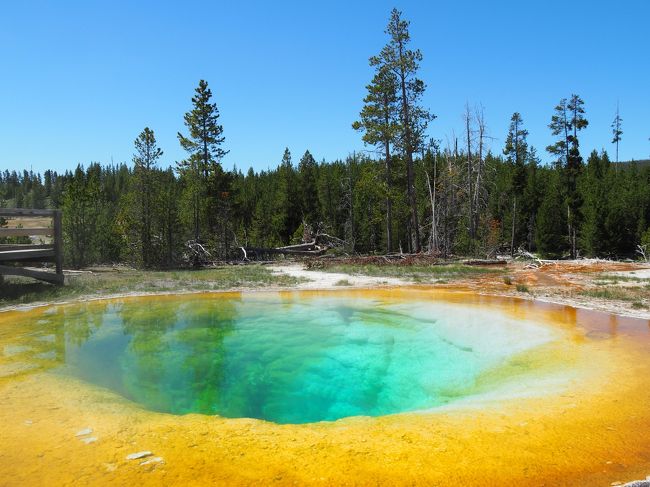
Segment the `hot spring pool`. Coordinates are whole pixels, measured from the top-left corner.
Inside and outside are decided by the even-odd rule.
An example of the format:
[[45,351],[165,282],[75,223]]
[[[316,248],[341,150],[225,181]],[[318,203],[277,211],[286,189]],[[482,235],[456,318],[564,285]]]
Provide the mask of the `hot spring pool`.
[[488,392],[499,385],[498,370],[515,362],[518,375],[532,373],[522,355],[559,337],[560,331],[533,321],[516,319],[501,311],[431,300],[396,300],[367,297],[347,297],[343,294],[305,296],[291,293],[261,293],[245,295],[171,297],[83,304],[51,308],[28,327],[23,347],[33,350],[33,360],[51,360],[55,373],[69,375],[108,389],[151,410],[176,414],[199,413],[234,418],[256,418],[279,423],[304,423],[335,420],[350,416],[377,416],[434,408]]
[[[647,476],[650,445],[650,322],[531,300],[483,295],[472,290],[413,287],[395,289],[221,293],[167,296],[125,297],[0,312],[0,477],[11,485],[75,485],[79,482],[102,485],[250,485],[254,478],[262,484],[297,485],[399,484],[418,485],[605,485]],[[151,459],[130,459],[135,452],[152,452]]]

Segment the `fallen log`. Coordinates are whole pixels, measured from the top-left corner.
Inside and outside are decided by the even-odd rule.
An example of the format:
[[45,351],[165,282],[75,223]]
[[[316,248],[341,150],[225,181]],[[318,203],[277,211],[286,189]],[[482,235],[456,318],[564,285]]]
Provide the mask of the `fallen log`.
[[478,266],[501,265],[506,265],[508,261],[497,259],[477,259],[473,260],[467,260],[462,262],[463,264],[473,266]]
[[323,248],[312,250],[299,250],[283,248],[268,248],[250,247],[246,247],[245,250],[247,253],[264,254],[274,254],[278,255],[282,254],[287,255],[310,256],[319,256],[324,254],[329,248]]
[[291,245],[287,246],[277,247],[274,249],[279,250],[314,250],[314,247],[316,247],[316,240],[313,240],[313,241],[306,243]]

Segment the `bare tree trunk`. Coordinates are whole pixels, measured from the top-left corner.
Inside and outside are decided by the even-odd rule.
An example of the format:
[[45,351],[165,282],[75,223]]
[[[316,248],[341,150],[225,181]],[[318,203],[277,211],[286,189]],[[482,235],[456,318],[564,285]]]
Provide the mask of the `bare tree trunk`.
[[432,238],[433,250],[437,252],[439,251],[438,236],[437,228],[436,211],[435,205],[436,203],[436,197],[437,175],[437,156],[434,156],[434,169],[433,184],[432,207]]
[[573,244],[572,240],[573,231],[573,227],[571,224],[571,208],[567,203],[566,210],[567,220],[567,224],[569,232],[569,247],[571,254],[571,258],[573,258]]
[[472,186],[473,170],[472,161],[471,138],[471,113],[469,109],[469,105],[466,105],[465,121],[466,129],[467,151],[467,191],[469,207],[469,234],[472,247],[475,236],[474,221],[474,214],[473,191]]
[[414,184],[413,157],[412,152],[407,152],[407,175],[408,195],[411,211],[411,220],[412,250],[417,253],[421,251],[420,244],[419,225],[418,221],[417,206]]
[[390,146],[388,140],[385,143],[385,162],[387,191],[386,202],[386,238],[387,240],[386,245],[387,253],[392,253],[392,200],[391,191],[392,185],[391,166]]
[[[427,183],[429,192],[431,209],[431,223],[432,227],[429,242],[429,251],[430,253],[436,250],[436,238],[435,236],[436,232],[435,227],[436,223],[435,214],[435,202],[434,195],[432,191],[431,183],[428,171],[425,168],[425,174],[427,179]],[[435,168],[434,173],[435,175]]]
[[355,231],[354,208],[354,182],[353,165],[356,172],[356,153],[353,153],[352,160],[348,162],[347,169],[348,173],[347,181],[344,182],[344,205],[347,206],[348,214],[348,219],[346,223],[347,225],[348,235],[346,235],[346,241],[349,243],[351,252],[355,250]]
[[[415,194],[414,181],[413,161],[414,143],[412,131],[408,100],[406,90],[406,75],[403,64],[400,62],[400,81],[402,97],[402,113],[404,128],[406,161],[407,165],[407,193],[411,211],[411,239],[414,252],[421,252],[420,243],[419,228],[417,210],[417,203]],[[403,55],[403,47],[400,41],[399,50],[400,61]]]
[[513,208],[512,223],[511,244],[511,257],[514,257],[515,232],[516,220],[516,196],[515,194],[513,201]]
[[486,131],[485,121],[482,106],[476,113],[476,117],[479,133],[479,147],[476,176],[476,181],[474,193],[474,230],[477,231],[479,225],[480,203],[482,191],[481,187],[482,183],[483,162],[484,142]]

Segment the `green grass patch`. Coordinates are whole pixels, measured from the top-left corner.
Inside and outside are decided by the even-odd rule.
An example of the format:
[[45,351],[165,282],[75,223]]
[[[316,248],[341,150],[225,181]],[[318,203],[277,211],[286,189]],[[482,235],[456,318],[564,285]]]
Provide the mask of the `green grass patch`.
[[351,284],[351,282],[347,279],[340,279],[334,283],[334,286],[350,286]]
[[580,292],[581,295],[594,298],[628,302],[637,301],[645,295],[647,296],[647,292],[642,289],[644,288],[632,287],[603,287],[605,288],[591,289],[587,289]]
[[305,280],[276,273],[261,265],[247,265],[245,266],[227,266],[210,269],[161,271],[121,270],[99,270],[95,272],[67,275],[65,286],[56,286],[27,279],[10,277],[6,277],[4,283],[0,284],[0,305],[25,304],[36,302],[61,300],[84,296],[95,296],[139,292],[205,291],[232,289],[242,287],[291,286]]
[[517,284],[516,286],[516,290],[519,292],[523,292],[528,293],[529,291],[529,289],[527,285],[523,284]]

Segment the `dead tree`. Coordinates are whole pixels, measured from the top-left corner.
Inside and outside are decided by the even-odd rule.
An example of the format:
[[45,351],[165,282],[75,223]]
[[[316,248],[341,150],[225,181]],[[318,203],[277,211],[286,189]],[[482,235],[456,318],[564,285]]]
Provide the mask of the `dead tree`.
[[466,110],[464,114],[464,119],[466,132],[467,154],[466,152],[467,162],[467,187],[468,209],[469,236],[472,244],[475,238],[474,215],[473,184],[473,173],[472,150],[472,135],[473,131],[471,126],[472,122],[472,114],[469,107],[469,104],[466,104]]

